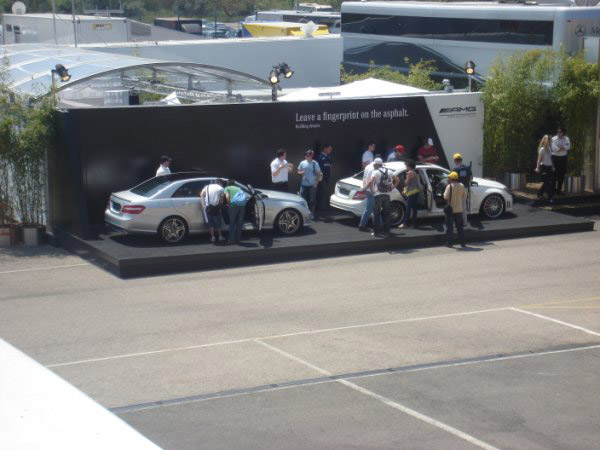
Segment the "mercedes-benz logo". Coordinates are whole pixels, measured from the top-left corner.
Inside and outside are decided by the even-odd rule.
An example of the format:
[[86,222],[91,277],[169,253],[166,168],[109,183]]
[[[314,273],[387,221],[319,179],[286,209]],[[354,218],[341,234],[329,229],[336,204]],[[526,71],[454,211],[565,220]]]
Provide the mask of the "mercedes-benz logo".
[[575,34],[580,37],[585,35],[586,31],[585,26],[583,25],[578,25],[575,29]]

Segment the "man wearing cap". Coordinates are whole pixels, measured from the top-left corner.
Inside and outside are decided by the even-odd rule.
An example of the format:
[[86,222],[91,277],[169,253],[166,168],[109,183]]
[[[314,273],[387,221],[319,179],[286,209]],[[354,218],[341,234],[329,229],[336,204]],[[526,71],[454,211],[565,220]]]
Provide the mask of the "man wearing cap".
[[[390,217],[391,211],[390,196],[390,192],[398,186],[399,180],[391,171],[383,167],[383,160],[380,158],[375,158],[373,164],[373,170],[367,186],[370,191],[373,192],[374,198],[373,214],[374,216],[373,225],[374,223],[372,236],[389,236],[391,224]],[[381,221],[383,215],[383,234],[381,228]],[[388,183],[383,182],[385,176],[387,179]]]
[[423,144],[417,151],[417,158],[418,162],[422,163],[426,163],[435,164],[439,161],[439,157],[437,151],[433,145],[433,141],[430,137],[426,139],[424,139]]
[[463,226],[467,227],[468,223],[467,213],[469,209],[470,201],[470,186],[472,178],[472,172],[470,167],[463,164],[463,159],[461,153],[454,153],[453,158],[455,166],[452,170],[458,174],[458,180],[463,186],[466,190],[466,194],[462,208]]
[[368,222],[373,212],[374,204],[374,192],[369,189],[369,184],[374,168],[374,164],[370,162],[365,168],[363,174],[362,186],[362,190],[365,194],[366,201],[365,208],[362,214],[359,224],[358,230],[365,232],[370,231],[367,227]]
[[317,162],[313,160],[314,154],[313,150],[310,149],[305,152],[305,160],[298,165],[298,174],[302,175],[300,194],[306,201],[311,212],[311,218],[313,221],[315,217],[316,197],[316,191],[318,183],[322,178],[322,172]]
[[387,161],[387,162],[404,161],[407,159],[406,154],[405,147],[400,144],[395,146],[395,151],[388,156]]
[[452,209],[445,210],[446,234],[447,236],[446,247],[452,247],[452,238],[453,224],[456,225],[459,240],[461,247],[465,247],[464,235],[463,212],[463,207],[467,194],[465,187],[459,182],[459,175],[455,170],[448,175],[449,183],[443,195],[448,204],[446,208],[450,207]]
[[170,168],[169,167],[172,160],[171,158],[165,155],[162,155],[160,159],[160,164],[156,172],[156,176],[162,176],[171,174]]

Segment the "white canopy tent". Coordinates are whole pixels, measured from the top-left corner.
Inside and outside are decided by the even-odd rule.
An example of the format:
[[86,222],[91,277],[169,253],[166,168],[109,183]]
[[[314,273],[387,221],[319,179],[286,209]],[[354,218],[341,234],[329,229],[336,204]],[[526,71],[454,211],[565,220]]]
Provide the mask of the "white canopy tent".
[[295,92],[279,97],[278,100],[283,101],[303,101],[320,100],[330,98],[359,98],[372,97],[393,96],[411,94],[421,94],[429,91],[405,85],[372,78],[362,80],[339,86],[318,88],[308,88],[297,90]]

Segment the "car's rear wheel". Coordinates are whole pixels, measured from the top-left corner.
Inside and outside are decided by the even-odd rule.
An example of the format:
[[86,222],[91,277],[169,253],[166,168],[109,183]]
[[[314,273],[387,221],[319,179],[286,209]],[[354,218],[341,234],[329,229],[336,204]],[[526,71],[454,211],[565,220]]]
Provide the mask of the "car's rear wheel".
[[481,206],[481,213],[486,217],[490,219],[495,219],[499,217],[504,213],[505,209],[505,202],[501,195],[497,194],[491,194],[484,199]]
[[188,227],[186,221],[182,218],[177,216],[173,216],[167,218],[163,220],[159,226],[158,231],[160,236],[163,241],[170,244],[174,244],[182,241],[186,236],[188,231]]
[[401,202],[397,201],[393,201],[391,204],[390,218],[390,222],[392,226],[397,226],[401,224],[404,220],[405,211],[405,207]]
[[297,211],[293,209],[286,209],[278,214],[275,220],[275,227],[279,232],[283,234],[290,235],[297,233],[301,229],[303,224],[303,220],[301,214]]

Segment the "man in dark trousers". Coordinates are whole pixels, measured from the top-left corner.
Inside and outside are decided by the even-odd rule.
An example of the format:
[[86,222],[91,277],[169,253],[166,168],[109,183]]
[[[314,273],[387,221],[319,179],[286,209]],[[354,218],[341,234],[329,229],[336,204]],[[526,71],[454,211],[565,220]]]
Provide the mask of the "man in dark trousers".
[[447,247],[452,247],[452,237],[453,225],[456,225],[460,245],[464,248],[465,247],[463,219],[463,207],[467,194],[466,190],[463,185],[459,182],[459,175],[455,170],[448,175],[449,183],[444,192],[444,198],[447,202],[450,209],[445,210],[446,233],[447,237],[446,244]]
[[557,130],[557,135],[551,138],[551,144],[552,160],[554,167],[554,193],[557,195],[562,195],[562,191],[567,165],[568,152],[570,149],[570,141],[563,128],[560,126]]
[[325,211],[329,209],[329,203],[331,192],[331,176],[332,160],[331,155],[333,148],[331,144],[328,143],[323,146],[321,153],[317,157],[317,162],[322,172],[322,178],[318,186],[317,195],[318,210]]
[[[374,207],[373,211],[374,217],[374,230],[372,235],[377,237],[384,236],[390,236],[390,227],[391,211],[390,192],[398,186],[399,180],[392,171],[382,166],[384,161],[380,158],[375,158],[373,165],[373,170],[368,187],[374,194]],[[381,221],[383,217],[383,232]]]
[[463,200],[463,206],[461,210],[462,212],[463,224],[464,228],[468,226],[468,219],[467,215],[470,208],[470,186],[472,178],[472,172],[470,166],[463,165],[463,159],[461,153],[454,153],[453,158],[455,165],[453,169],[458,175],[458,181],[462,184],[466,191],[466,195]]

